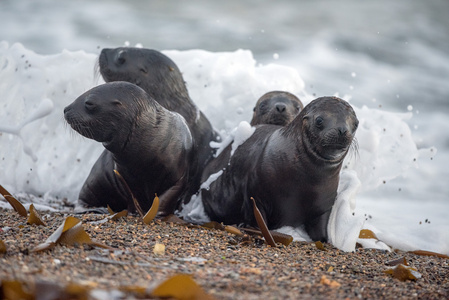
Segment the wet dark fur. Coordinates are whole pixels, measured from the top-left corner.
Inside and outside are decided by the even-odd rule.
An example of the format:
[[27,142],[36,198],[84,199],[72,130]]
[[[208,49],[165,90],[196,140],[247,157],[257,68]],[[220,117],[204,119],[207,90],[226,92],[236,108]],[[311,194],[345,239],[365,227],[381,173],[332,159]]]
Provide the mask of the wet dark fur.
[[285,126],[292,121],[303,108],[303,104],[297,97],[290,93],[281,91],[273,91],[265,94],[259,98],[254,108],[253,116],[250,124],[253,126],[261,124],[269,124]]
[[198,189],[202,170],[211,159],[215,149],[210,147],[210,141],[219,141],[220,137],[213,129],[209,121],[206,117],[197,107],[190,98],[182,75],[176,64],[169,58],[158,51],[149,49],[121,47],[113,49],[103,49],[100,55],[98,62],[101,74],[106,82],[119,81],[125,81],[133,83],[141,87],[154,99],[165,108],[178,113],[184,117],[190,129],[194,142],[196,156],[192,162],[192,171],[194,180],[191,185],[192,193]]
[[312,240],[328,241],[327,226],[330,212],[336,198],[340,172],[343,160],[352,144],[358,124],[357,118],[351,106],[343,100],[333,97],[323,97],[315,100],[305,107],[291,123],[284,127],[273,125],[258,125],[253,135],[238,147],[231,159],[225,151],[205,170],[205,174],[209,175],[223,170],[223,174],[206,189],[201,189],[201,195],[206,214],[213,220],[228,224],[243,223],[256,226],[250,197],[254,197],[271,230],[285,226],[304,226]]
[[106,149],[94,165],[79,194],[79,202],[82,206],[95,207],[104,207],[108,205],[115,211],[126,209],[135,211],[131,196],[121,182],[113,172],[114,169],[118,170],[125,180],[145,213],[151,206],[156,193],[160,198],[159,216],[173,213],[178,204],[179,197],[187,191],[189,168],[193,152],[192,139],[188,128],[183,117],[164,108],[142,89],[133,84],[126,82],[116,82],[102,85],[89,90],[64,109],[64,116],[69,125],[80,134],[86,137],[102,143]]

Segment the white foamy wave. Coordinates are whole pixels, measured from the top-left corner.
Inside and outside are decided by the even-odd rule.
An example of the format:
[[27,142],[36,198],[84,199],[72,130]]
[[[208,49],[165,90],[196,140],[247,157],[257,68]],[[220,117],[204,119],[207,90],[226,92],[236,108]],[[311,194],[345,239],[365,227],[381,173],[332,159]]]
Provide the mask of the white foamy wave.
[[216,149],[215,157],[219,156],[224,149],[232,143],[231,151],[230,156],[232,157],[237,148],[247,140],[255,131],[255,127],[251,127],[251,125],[246,121],[241,121],[236,128],[231,131],[222,142],[211,142],[211,147]]
[[332,209],[328,225],[328,241],[338,248],[345,251],[354,251],[356,243],[363,225],[363,217],[355,214],[356,200],[356,196],[361,184],[355,171],[343,171],[340,176],[340,180],[337,198]]
[[180,217],[189,222],[201,224],[201,223],[205,223],[211,221],[205,212],[204,207],[201,196],[201,191],[197,194],[192,196],[190,200],[187,204],[183,204],[180,210],[176,212]]
[[1,106],[2,110],[0,121],[0,155],[2,162],[0,166],[1,180],[3,185],[12,192],[23,192],[35,195],[75,199],[83,181],[87,176],[86,172],[98,157],[102,149],[101,144],[79,137],[66,127],[63,117],[63,109],[78,96],[94,85],[93,68],[96,56],[82,51],[74,52],[64,51],[60,54],[43,56],[26,49],[20,44],[15,44],[10,47],[7,42],[0,42],[0,53],[1,66],[0,75]]

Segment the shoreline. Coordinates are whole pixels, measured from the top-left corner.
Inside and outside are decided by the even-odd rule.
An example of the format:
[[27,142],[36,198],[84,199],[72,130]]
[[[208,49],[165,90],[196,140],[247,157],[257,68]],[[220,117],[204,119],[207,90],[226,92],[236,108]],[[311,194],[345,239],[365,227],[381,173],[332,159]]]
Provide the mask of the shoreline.
[[[449,259],[432,256],[421,256],[401,251],[390,252],[359,248],[353,253],[343,252],[326,243],[321,251],[314,243],[294,242],[287,246],[278,243],[276,247],[270,247],[261,240],[253,237],[242,239],[229,232],[157,221],[145,225],[135,216],[128,216],[100,224],[96,221],[104,219],[105,215],[92,214],[76,215],[85,230],[92,239],[115,249],[111,251],[87,245],[64,246],[60,244],[49,250],[34,253],[29,251],[47,239],[63,222],[66,217],[73,214],[53,212],[40,214],[47,226],[26,225],[26,219],[11,210],[0,209],[1,220],[0,238],[7,246],[7,254],[0,254],[0,280],[17,280],[30,284],[43,281],[63,287],[75,283],[102,291],[104,299],[111,297],[112,292],[124,287],[127,292],[121,291],[126,298],[138,297],[129,287],[139,287],[148,292],[165,280],[177,274],[188,274],[209,295],[217,299],[331,298],[335,299],[358,298],[426,298],[435,299],[449,297]],[[384,272],[389,268],[386,263],[403,258],[422,275],[420,279],[401,281]],[[163,254],[155,254],[155,244],[164,244]]]

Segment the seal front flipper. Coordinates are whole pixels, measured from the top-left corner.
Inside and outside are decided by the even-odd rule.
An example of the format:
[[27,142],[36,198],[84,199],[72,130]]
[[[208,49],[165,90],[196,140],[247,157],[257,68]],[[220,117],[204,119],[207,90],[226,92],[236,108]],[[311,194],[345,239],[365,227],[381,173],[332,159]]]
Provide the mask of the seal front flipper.
[[167,190],[159,197],[160,203],[159,209],[157,215],[158,218],[166,217],[174,212],[178,204],[179,200],[181,196],[186,190],[186,186],[187,180],[184,174],[176,183],[176,184]]
[[115,165],[113,158],[112,153],[107,150],[104,150],[93,166],[87,178],[80,191],[77,206],[87,209],[95,207],[102,207],[106,208],[108,205],[115,211],[120,211],[124,209],[129,209],[129,202],[133,202],[129,198],[131,197],[122,186],[122,183],[118,181],[113,172]]
[[305,223],[305,227],[306,231],[311,239],[314,241],[328,242],[328,238],[327,227],[331,210],[329,210],[324,213],[316,218],[312,219]]

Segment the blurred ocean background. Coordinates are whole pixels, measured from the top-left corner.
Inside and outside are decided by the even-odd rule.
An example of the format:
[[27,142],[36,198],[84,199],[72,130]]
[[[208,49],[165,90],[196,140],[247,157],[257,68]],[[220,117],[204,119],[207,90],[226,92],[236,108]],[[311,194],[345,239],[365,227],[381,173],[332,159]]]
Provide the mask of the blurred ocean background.
[[[368,211],[382,212],[377,217],[396,219],[401,215],[407,215],[416,223],[429,219],[445,220],[449,207],[449,85],[449,0],[428,0],[369,1],[353,0],[331,1],[287,1],[179,1],[166,0],[150,1],[137,0],[129,1],[98,1],[76,0],[69,1],[31,0],[0,0],[0,39],[12,44],[18,42],[38,54],[47,55],[59,53],[64,49],[72,51],[83,50],[89,53],[99,53],[102,48],[136,44],[159,50],[179,50],[200,49],[217,52],[245,49],[251,50],[256,61],[261,64],[275,63],[295,68],[305,83],[305,91],[313,96],[336,95],[347,98],[357,107],[365,106],[398,113],[413,112],[413,117],[407,121],[418,148],[431,148],[428,158],[419,162],[419,167],[410,169],[404,176],[387,182],[369,193],[361,193],[356,205]],[[440,225],[449,228],[449,222],[445,221]],[[390,203],[401,203],[390,207]],[[383,212],[378,206],[387,208]]]

